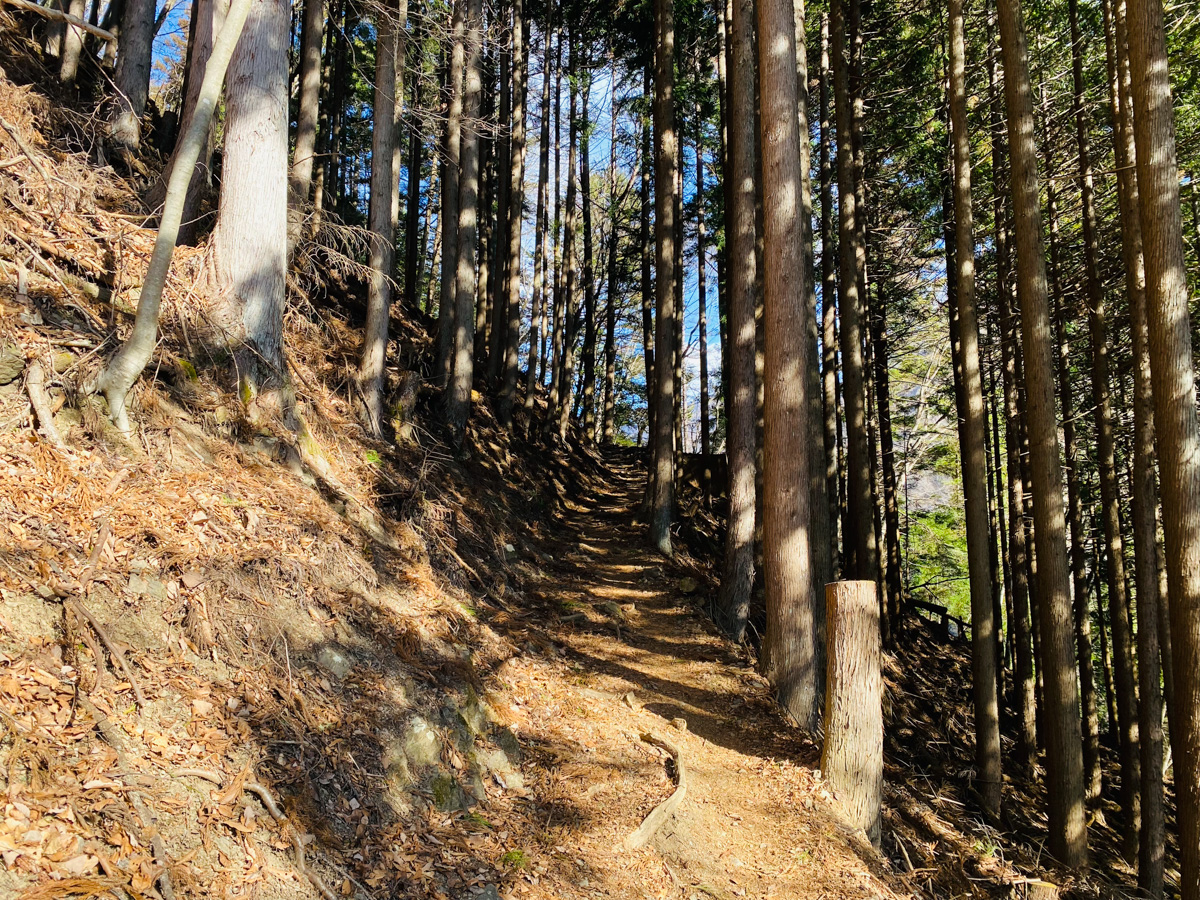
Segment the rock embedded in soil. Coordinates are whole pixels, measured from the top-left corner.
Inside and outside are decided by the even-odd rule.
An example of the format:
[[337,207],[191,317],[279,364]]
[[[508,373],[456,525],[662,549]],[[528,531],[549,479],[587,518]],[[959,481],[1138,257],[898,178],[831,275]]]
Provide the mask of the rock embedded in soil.
[[16,380],[23,373],[25,366],[25,357],[19,348],[12,345],[0,345],[0,385],[7,385]]
[[318,665],[339,680],[344,679],[353,668],[354,662],[345,655],[333,647],[325,646],[318,652],[317,661]]

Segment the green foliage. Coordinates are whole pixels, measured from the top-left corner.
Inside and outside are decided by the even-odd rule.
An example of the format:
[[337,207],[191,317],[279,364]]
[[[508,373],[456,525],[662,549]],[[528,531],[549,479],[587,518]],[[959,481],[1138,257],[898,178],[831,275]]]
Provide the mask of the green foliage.
[[952,613],[970,621],[970,603],[964,514],[961,505],[943,507],[933,512],[919,512],[912,516],[910,523],[908,556],[910,588],[914,595],[946,606]]
[[500,859],[501,864],[514,870],[520,871],[526,869],[530,864],[527,856],[522,850],[514,849],[505,852]]

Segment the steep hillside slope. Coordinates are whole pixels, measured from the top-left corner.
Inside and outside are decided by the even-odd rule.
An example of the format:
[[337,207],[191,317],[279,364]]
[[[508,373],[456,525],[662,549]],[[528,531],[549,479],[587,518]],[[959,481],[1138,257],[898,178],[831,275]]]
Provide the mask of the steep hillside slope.
[[[559,632],[605,616],[605,600],[568,596],[554,568],[572,549],[563,529],[612,478],[610,464],[573,442],[546,441],[522,420],[517,441],[496,428],[481,405],[465,454],[453,458],[439,441],[413,377],[395,372],[402,440],[389,445],[365,437],[351,406],[355,333],[330,305],[297,304],[287,319],[291,362],[306,430],[300,435],[262,433],[244,422],[221,365],[204,345],[203,248],[179,251],[165,299],[162,342],[135,399],[136,433],[116,434],[86,386],[128,323],[152,240],[131,186],[79,152],[78,114],[0,78],[0,402],[0,744],[7,797],[0,832],[0,891],[28,896],[496,896],[623,896],[681,890],[682,880],[652,849],[623,850],[622,840],[670,789],[661,757],[636,731],[674,717],[619,707],[638,721],[616,735],[588,716],[595,697]],[[875,883],[826,814],[799,812],[794,822],[813,824],[811,853],[834,864],[839,894],[862,897],[885,889]],[[397,322],[401,363],[418,368],[430,342],[418,323]],[[761,683],[746,670],[747,685],[769,729],[782,727]],[[742,895],[738,882],[711,885],[711,871],[695,883],[714,896]],[[669,591],[681,575],[660,565],[647,577]],[[795,769],[791,791],[817,791],[810,777]],[[597,744],[620,737],[597,769]],[[622,782],[596,781],[605,767]]]

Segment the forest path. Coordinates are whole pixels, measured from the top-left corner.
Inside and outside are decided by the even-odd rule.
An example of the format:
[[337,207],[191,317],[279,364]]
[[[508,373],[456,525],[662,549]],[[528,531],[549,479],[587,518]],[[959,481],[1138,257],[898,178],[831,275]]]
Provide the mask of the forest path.
[[[702,611],[704,589],[686,583],[687,575],[646,547],[645,528],[635,522],[646,476],[626,458],[613,453],[604,460],[611,474],[601,489],[569,508],[542,547],[541,576],[529,592],[544,605],[547,643],[539,653],[513,659],[500,674],[512,687],[523,743],[530,745],[529,786],[548,814],[543,842],[551,857],[534,868],[534,876],[546,896],[727,898],[884,897],[893,895],[852,849],[855,841],[828,811],[827,794],[813,777],[819,751],[774,706],[767,683],[752,669],[743,651],[721,637]],[[689,783],[684,801],[643,850],[624,850],[624,840],[675,787],[667,773],[667,754],[640,739],[647,732],[667,738],[681,749]]]

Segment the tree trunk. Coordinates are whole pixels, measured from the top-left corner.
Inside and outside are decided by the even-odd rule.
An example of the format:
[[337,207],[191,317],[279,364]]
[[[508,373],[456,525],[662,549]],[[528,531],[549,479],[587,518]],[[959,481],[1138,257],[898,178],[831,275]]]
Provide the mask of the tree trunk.
[[1005,667],[1016,674],[1015,614],[1011,588],[1011,571],[1008,538],[1008,514],[1005,507],[1005,487],[1000,439],[1001,430],[999,416],[1000,395],[997,385],[996,373],[1000,363],[994,358],[995,348],[998,344],[998,331],[990,321],[986,321],[987,337],[982,344],[982,349],[989,354],[985,364],[988,374],[987,401],[990,415],[991,471],[997,516],[996,527],[999,546],[999,559],[995,569],[997,576],[1003,579],[1002,589],[1007,629],[1005,636]]
[[[499,80],[499,101],[495,125],[498,135],[493,142],[492,193],[495,197],[495,216],[493,221],[490,204],[485,208],[489,221],[495,223],[490,240],[494,262],[488,296],[487,370],[487,381],[498,396],[504,391],[502,382],[507,343],[507,302],[509,246],[508,219],[512,181],[512,142],[515,60],[511,26],[508,42],[500,35],[498,74]],[[503,16],[507,19],[511,10],[505,10]],[[494,24],[499,31],[500,24],[498,20]]]
[[[1064,448],[1067,465],[1068,520],[1070,536],[1071,565],[1084,738],[1083,750],[1087,799],[1094,800],[1101,795],[1102,779],[1091,633],[1090,600],[1086,570],[1086,543],[1079,483],[1080,477],[1081,457],[1075,432],[1075,412],[1068,371],[1069,347],[1065,332],[1066,309],[1058,290],[1059,304],[1056,326],[1058,348],[1058,386],[1063,419]],[[1048,206],[1051,223],[1051,256],[1055,258],[1056,208],[1053,199]],[[1053,196],[1053,188],[1048,185],[1048,191]]]
[[[1098,599],[1097,608],[1097,621],[1099,632],[1100,656],[1106,711],[1108,743],[1115,748],[1117,741],[1117,726],[1118,716],[1116,708],[1112,662],[1108,636],[1109,628],[1106,622],[1105,611]],[[1094,534],[1092,551],[1093,555],[1093,572],[1097,580],[1097,595],[1099,599],[1099,581],[1103,563],[1101,548],[1101,538],[1099,534]],[[1100,528],[1099,523],[1092,521],[1097,532]]]
[[1017,257],[1018,288],[1025,359],[1026,411],[1030,439],[1038,586],[1038,607],[1045,688],[1050,850],[1064,864],[1077,868],[1087,865],[1087,831],[1084,802],[1082,739],[1078,710],[1078,691],[1072,649],[1072,614],[1062,498],[1062,478],[1055,411],[1053,350],[1042,239],[1032,94],[1028,75],[1028,55],[1019,0],[998,0],[1004,70]]
[[852,825],[862,829],[877,847],[881,837],[881,807],[883,787],[883,733],[881,655],[877,588],[875,580],[830,583],[826,588],[825,597],[830,638],[828,644],[828,671],[824,721],[824,742],[821,759],[821,771]]
[[325,6],[324,0],[305,0],[302,21],[299,70],[299,90],[295,146],[289,182],[289,251],[293,249],[302,237],[302,224],[310,193],[316,148],[316,142],[321,90],[321,49],[324,38]]
[[1022,763],[1031,771],[1037,752],[1036,715],[1036,683],[1031,650],[1032,623],[1028,576],[1028,549],[1024,521],[1025,494],[1021,460],[1021,438],[1017,331],[1012,310],[1011,257],[1004,178],[1008,172],[1006,162],[1007,146],[999,84],[996,72],[999,51],[992,41],[989,19],[989,113],[991,134],[996,261],[997,316],[1001,335],[1002,379],[1004,398],[1006,461],[1009,497],[1009,554],[1014,613],[1015,682]]
[[1145,270],[1156,435],[1162,488],[1162,511],[1169,592],[1170,643],[1174,673],[1174,710],[1171,717],[1172,745],[1176,750],[1175,777],[1180,855],[1180,892],[1182,900],[1200,899],[1200,678],[1200,563],[1200,459],[1194,450],[1200,442],[1197,414],[1173,114],[1162,8],[1160,0],[1129,0],[1127,18],[1133,116]]
[[[875,393],[877,408],[880,470],[883,493],[882,498],[885,555],[884,560],[884,583],[886,590],[888,619],[893,630],[900,621],[902,596],[900,530],[894,445],[891,420],[891,406],[889,382],[886,303],[881,299],[872,315],[871,336],[873,351]],[[882,294],[883,284],[879,282],[878,292]],[[986,509],[986,489],[984,496]]]
[[[707,251],[706,244],[704,154],[702,126],[698,124],[696,147],[696,216],[697,238],[697,285],[699,357],[700,452],[702,456],[703,474],[703,494],[706,500],[711,497],[711,467],[708,459],[711,452],[709,393],[708,380],[709,376],[707,330]],[[700,108],[697,100],[696,109],[697,122],[700,123]],[[697,80],[699,80],[699,63],[697,59]]]
[[821,194],[821,219],[820,223],[822,282],[821,295],[822,317],[822,373],[826,493],[829,512],[830,556],[833,577],[837,578],[841,564],[837,530],[840,519],[839,488],[839,433],[837,312],[836,307],[837,259],[834,250],[832,172],[829,146],[834,137],[829,119],[830,67],[829,52],[829,18],[824,16],[821,23],[820,110],[819,155]]
[[[457,290],[458,240],[460,228],[459,208],[461,147],[464,97],[465,31],[465,5],[470,0],[454,0],[449,68],[446,77],[449,89],[447,122],[444,139],[444,173],[442,181],[441,206],[442,252],[440,282],[437,374],[446,385],[455,364],[455,346],[460,323],[456,323],[457,307]],[[473,332],[474,319],[468,328]]]
[[314,231],[318,230],[325,207],[326,184],[332,184],[330,177],[332,164],[331,147],[335,104],[333,99],[337,97],[339,105],[342,91],[341,86],[334,82],[334,74],[341,47],[346,0],[332,0],[326,31],[325,50],[321,68],[321,82],[330,86],[331,90],[325,92],[319,107],[316,147],[318,158],[312,191],[313,219],[312,227]]
[[875,580],[878,570],[878,553],[872,520],[871,463],[868,445],[865,375],[862,346],[862,299],[860,295],[859,261],[861,257],[859,211],[851,132],[852,109],[849,90],[846,51],[846,23],[842,0],[831,0],[832,67],[834,86],[837,141],[837,175],[839,203],[839,309],[841,324],[842,387],[846,422],[846,479],[847,509],[843,556],[845,572],[861,580]]
[[554,92],[554,181],[553,250],[554,273],[550,360],[550,378],[546,426],[547,430],[557,413],[561,386],[561,358],[564,346],[564,333],[565,315],[563,311],[564,295],[564,252],[565,230],[563,226],[563,205],[561,169],[561,133],[563,54],[562,34],[560,29],[557,51],[556,80]]
[[[640,242],[641,256],[640,291],[641,297],[643,358],[647,421],[648,443],[653,441],[655,414],[654,387],[655,357],[654,294],[652,272],[654,253],[651,222],[652,197],[651,188],[652,169],[655,163],[653,154],[651,118],[645,115],[642,120],[640,167]],[[643,101],[649,105],[653,94],[653,66],[649,65],[644,69],[643,92]],[[652,466],[648,473],[648,493],[653,493],[654,470]]]
[[790,0],[758,0],[758,15],[765,278],[764,283],[765,373],[764,398],[764,512],[763,545],[767,616],[763,651],[765,671],[777,688],[779,702],[805,729],[816,730],[820,714],[819,643],[813,588],[812,494],[806,483],[811,474],[809,372],[814,363],[809,348],[802,225],[801,138],[797,116],[796,51],[793,11]]
[[618,281],[617,255],[620,248],[619,229],[619,201],[617,197],[617,69],[612,49],[610,44],[610,160],[609,173],[610,245],[608,255],[606,319],[605,328],[605,380],[602,428],[602,441],[604,445],[611,445],[615,437],[616,316]]
[[496,168],[495,161],[494,119],[495,87],[486,45],[481,51],[481,98],[477,136],[479,147],[479,189],[477,203],[477,246],[475,258],[475,302],[472,309],[475,319],[473,355],[481,367],[481,376],[487,378],[488,371],[489,332],[492,320],[492,269],[494,189]]
[[[405,222],[404,308],[409,316],[418,310],[417,299],[422,270],[424,244],[421,238],[421,205],[424,138],[421,129],[421,119],[412,111],[419,108],[421,103],[419,81],[413,81],[411,89],[411,101],[409,121],[409,145],[408,149]],[[422,30],[418,24],[412,48],[417,55],[412,68],[414,72],[420,72],[422,65]]]
[[[716,8],[718,47],[716,68],[720,135],[720,164],[723,210],[728,210],[732,204],[732,187],[729,175],[730,170],[729,147],[729,95],[728,62],[729,56],[728,37],[732,12],[730,0],[716,0]],[[728,293],[728,233],[723,225],[722,234],[725,239],[720,242],[717,252],[717,277],[718,327],[720,339],[721,396],[720,400],[721,418],[727,429],[730,400],[729,366]]]
[[510,153],[510,171],[502,174],[509,176],[508,207],[500,212],[507,217],[507,241],[503,301],[506,313],[503,376],[499,409],[500,423],[507,428],[512,428],[512,414],[517,398],[521,317],[521,292],[522,274],[521,257],[524,217],[526,142],[525,127],[525,107],[527,96],[528,51],[525,39],[524,0],[513,0],[512,12],[513,18],[511,35],[513,68]]
[[229,67],[220,207],[212,241],[215,282],[223,297],[216,321],[234,343],[240,394],[252,419],[261,411],[289,413],[288,376],[283,357],[283,322],[287,252],[287,72],[288,6],[284,0],[254,0],[242,35]]
[[[65,85],[73,85],[77,76],[79,60],[83,49],[84,30],[76,25],[67,25],[64,31],[62,46],[60,71],[59,75],[61,83]],[[86,0],[70,0],[66,8],[67,14],[81,21],[86,13]]]
[[383,9],[377,15],[376,60],[372,138],[369,225],[372,237],[369,254],[370,274],[363,348],[360,361],[359,382],[363,396],[368,430],[377,437],[383,434],[385,371],[392,287],[395,265],[395,246],[398,221],[398,187],[400,155],[397,137],[403,108],[404,34],[407,17],[407,0],[399,0],[396,10]]
[[[805,291],[805,337],[811,365],[805,370],[807,407],[806,430],[808,443],[812,450],[809,454],[810,471],[805,480],[809,487],[811,524],[809,535],[812,557],[812,572],[817,634],[824,634],[824,604],[821,600],[825,584],[834,579],[834,542],[830,537],[831,522],[828,518],[828,498],[825,484],[827,461],[824,455],[823,409],[821,359],[818,343],[817,297],[815,279],[812,219],[811,152],[805,0],[796,0],[793,5],[793,24],[796,47],[796,106],[801,178],[801,204],[800,219]],[[823,653],[819,645],[818,674],[823,673]]]
[[105,394],[114,424],[122,432],[130,431],[125,402],[128,392],[151,358],[156,343],[162,292],[166,282],[189,190],[190,175],[208,140],[212,117],[215,111],[226,72],[239,41],[251,6],[251,0],[239,0],[226,19],[208,60],[204,78],[196,87],[196,102],[190,122],[177,149],[175,166],[171,173],[158,233],[140,295],[134,327],[130,337],[97,378],[97,390]]
[[479,125],[482,91],[482,0],[466,0],[464,41],[467,59],[465,72],[461,118],[462,122],[460,150],[461,169],[458,181],[458,239],[456,243],[455,318],[452,371],[445,404],[446,421],[456,447],[463,448],[470,410],[474,363],[473,359],[475,322],[473,307],[476,295],[476,256],[478,231],[480,164]]
[[583,250],[582,277],[584,284],[584,339],[581,351],[582,358],[583,430],[585,441],[590,443],[593,439],[596,423],[596,400],[595,393],[596,377],[595,364],[597,335],[595,278],[594,280],[590,152],[590,121],[589,108],[591,75],[589,70],[584,73],[584,85],[582,101],[582,131],[580,144],[581,162],[580,169],[582,198]]
[[754,577],[755,499],[755,373],[756,237],[755,184],[757,180],[754,110],[754,0],[732,0],[727,67],[728,76],[729,190],[731,201],[726,211],[729,365],[722,378],[729,381],[726,435],[729,500],[718,617],[720,626],[736,641],[742,641],[748,620]]
[[1102,778],[1090,629],[1090,601],[1086,570],[1086,544],[1080,488],[1081,472],[1081,456],[1076,435],[1076,414],[1069,375],[1069,344],[1066,334],[1067,311],[1060,282],[1057,193],[1048,130],[1043,128],[1047,175],[1047,210],[1049,222],[1050,283],[1056,309],[1057,385],[1062,415],[1068,503],[1067,517],[1070,535],[1070,555],[1084,743],[1083,752],[1087,800],[1096,800],[1102,793]]
[[675,297],[674,290],[676,249],[675,197],[677,146],[674,103],[674,61],[675,41],[674,0],[654,0],[655,26],[654,92],[653,105],[655,169],[655,283],[656,307],[655,344],[657,360],[653,389],[654,419],[652,438],[652,460],[650,541],[659,552],[669,557],[672,553],[670,528],[674,513],[675,452],[674,447],[674,375],[672,364],[675,353]]
[[1110,113],[1115,124],[1114,139],[1126,293],[1130,310],[1134,387],[1133,472],[1131,483],[1140,698],[1138,707],[1141,742],[1141,777],[1142,825],[1138,863],[1138,886],[1153,900],[1163,897],[1165,866],[1165,832],[1163,786],[1163,707],[1159,634],[1160,620],[1164,615],[1160,593],[1156,511],[1159,501],[1155,468],[1154,401],[1152,388],[1145,273],[1144,266],[1131,101],[1131,87],[1124,28],[1117,30],[1111,2],[1103,3],[1108,67]]
[[1100,277],[1097,216],[1088,133],[1088,113],[1084,106],[1083,49],[1078,20],[1078,0],[1069,0],[1069,11],[1072,39],[1072,106],[1075,119],[1081,201],[1086,295],[1091,342],[1093,403],[1096,411],[1096,448],[1106,553],[1108,597],[1113,624],[1113,644],[1119,723],[1122,821],[1125,857],[1131,861],[1136,858],[1140,828],[1140,744],[1128,598],[1126,590],[1125,556],[1121,533],[1115,451],[1115,428],[1109,383],[1109,358],[1107,314]]
[[674,321],[675,343],[672,359],[674,391],[673,401],[674,443],[676,458],[685,452],[683,443],[685,410],[683,402],[686,391],[685,373],[683,367],[683,356],[686,349],[684,332],[685,300],[683,285],[684,232],[683,209],[683,177],[684,165],[682,141],[680,136],[676,145],[675,188],[674,192],[675,212],[675,255],[673,284],[675,317]]
[[956,256],[956,311],[958,322],[958,348],[965,403],[959,412],[966,440],[961,452],[971,603],[972,674],[976,737],[976,779],[985,814],[995,821],[999,818],[1002,786],[1000,732],[996,672],[998,666],[995,616],[991,592],[993,578],[987,484],[986,427],[979,350],[979,331],[975,300],[975,247],[972,210],[970,148],[967,120],[966,59],[963,0],[950,0],[948,15],[949,71],[949,101],[954,168],[953,180]]
[[109,139],[120,153],[134,153],[140,147],[141,121],[148,100],[155,17],[155,0],[126,0],[120,31],[118,55],[113,81],[115,99],[109,122]]
[[534,406],[538,381],[539,345],[543,342],[547,304],[546,277],[550,268],[549,249],[547,240],[549,195],[550,120],[551,116],[550,89],[553,60],[551,55],[553,7],[548,4],[546,14],[547,18],[543,31],[545,45],[543,51],[541,118],[539,142],[539,169],[535,223],[533,293],[525,407],[532,410]]
[[559,437],[565,439],[573,406],[572,393],[575,365],[574,345],[576,334],[575,322],[578,309],[578,278],[576,254],[579,137],[578,90],[579,55],[578,38],[573,30],[569,30],[568,37],[569,62],[568,168],[563,225],[562,294],[556,331],[556,340],[559,351],[557,357],[557,395],[552,390],[552,406],[554,417],[547,424],[548,429],[556,418]]

